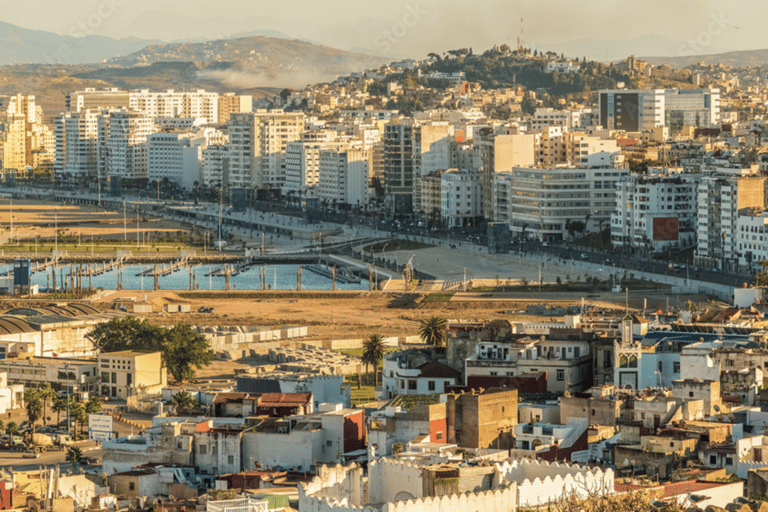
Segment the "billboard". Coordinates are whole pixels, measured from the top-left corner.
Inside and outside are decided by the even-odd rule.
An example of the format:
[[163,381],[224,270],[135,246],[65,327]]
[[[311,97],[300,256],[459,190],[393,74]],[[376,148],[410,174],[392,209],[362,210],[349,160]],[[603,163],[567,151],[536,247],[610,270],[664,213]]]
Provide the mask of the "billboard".
[[657,217],[653,219],[653,241],[677,241],[679,238],[679,222],[677,217]]
[[88,428],[89,440],[100,441],[111,439],[113,436],[113,419],[111,415],[89,414],[88,423]]

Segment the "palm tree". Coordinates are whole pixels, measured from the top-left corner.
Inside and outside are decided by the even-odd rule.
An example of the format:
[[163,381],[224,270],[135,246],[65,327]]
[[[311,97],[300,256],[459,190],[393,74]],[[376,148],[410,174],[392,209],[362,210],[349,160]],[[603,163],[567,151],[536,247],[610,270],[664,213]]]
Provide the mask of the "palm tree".
[[47,425],[47,419],[46,408],[48,403],[53,400],[57,399],[57,394],[55,390],[53,390],[49,383],[45,383],[42,387],[38,389],[38,395],[41,399],[43,403],[43,412],[42,416],[44,425]]
[[7,435],[8,434],[12,441],[13,436],[18,433],[18,427],[16,423],[14,422],[9,422],[6,426],[5,430],[6,430]]
[[77,425],[81,418],[80,416],[82,409],[83,411],[83,406],[73,397],[71,397],[69,407],[69,415],[71,419],[74,419],[75,423],[75,428],[71,430],[73,430],[75,434],[75,439],[76,437],[77,429]]
[[80,448],[76,446],[73,446],[68,448],[66,457],[66,461],[72,463],[73,467],[73,471],[76,471],[79,464],[83,463],[83,454]]
[[446,336],[447,325],[447,321],[445,318],[437,316],[433,316],[426,319],[422,319],[420,322],[419,334],[423,341],[436,347],[444,345]]
[[102,407],[101,399],[97,396],[93,394],[85,404],[85,410],[86,414],[94,414],[100,411]]
[[374,368],[375,374],[374,385],[377,385],[378,381],[378,368],[380,363],[383,359],[385,353],[384,344],[384,337],[379,334],[372,334],[364,343],[362,359],[367,364],[371,364]]
[[43,413],[43,402],[41,399],[37,390],[28,390],[25,396],[25,402],[27,417],[31,425],[32,432],[34,432],[36,421],[42,417]]
[[191,394],[183,390],[176,394],[172,398],[172,403],[176,409],[191,409],[197,405],[197,401],[193,398]]
[[57,398],[53,400],[52,407],[52,411],[57,413],[57,425],[60,421],[60,416],[61,412],[67,411],[67,402],[66,398]]
[[4,422],[1,419],[0,422],[0,432],[4,432],[6,430],[6,426]]

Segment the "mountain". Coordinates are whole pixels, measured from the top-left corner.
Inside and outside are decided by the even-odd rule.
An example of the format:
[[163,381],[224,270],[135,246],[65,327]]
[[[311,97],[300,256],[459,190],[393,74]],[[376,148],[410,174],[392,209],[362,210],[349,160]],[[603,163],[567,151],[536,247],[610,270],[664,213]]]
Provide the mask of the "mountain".
[[0,65],[11,64],[75,64],[94,63],[117,56],[129,54],[149,45],[161,42],[156,40],[146,40],[135,38],[127,38],[118,40],[103,36],[89,35],[82,37],[65,36],[49,32],[22,28],[5,22],[0,22]]
[[[224,39],[199,43],[180,43],[149,46],[132,54],[107,60],[107,67],[89,73],[87,78],[107,80],[116,76],[145,76],[149,65],[163,63],[194,63],[198,79],[217,81],[233,90],[256,87],[302,87],[310,83],[329,81],[339,76],[388,63],[389,59],[383,57],[354,53],[294,40],[270,38],[259,36],[234,39]],[[188,74],[192,69],[186,68]]]
[[737,67],[766,66],[768,63],[768,49],[763,49],[759,50],[754,50],[738,51],[700,55],[673,57],[640,57],[643,59],[656,66],[666,64],[678,69],[702,62],[708,65],[721,63],[728,66]]
[[564,43],[546,44],[534,44],[533,48],[543,51],[553,51],[559,54],[562,53],[571,58],[580,58],[585,56],[589,59],[603,62],[624,60],[631,55],[667,55],[671,56],[680,55],[685,55],[688,50],[685,42],[658,35],[645,35],[629,40],[613,40],[581,39]]

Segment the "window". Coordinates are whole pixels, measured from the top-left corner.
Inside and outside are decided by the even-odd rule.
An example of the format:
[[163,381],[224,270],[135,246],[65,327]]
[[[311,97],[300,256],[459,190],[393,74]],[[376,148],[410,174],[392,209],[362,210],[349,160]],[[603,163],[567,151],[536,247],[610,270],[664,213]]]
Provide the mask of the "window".
[[326,446],[328,447],[332,447],[333,445],[333,441],[331,440],[327,440],[326,442]]
[[408,389],[411,390],[416,390],[417,388],[417,381],[415,380],[409,380],[408,383]]
[[404,379],[401,379],[400,382],[400,388],[403,389],[404,389],[405,385],[404,383]]
[[678,374],[680,373],[680,362],[673,362],[673,373]]
[[556,375],[557,381],[564,381],[564,370],[559,369],[556,371]]
[[725,465],[729,466],[732,465],[733,465],[733,458],[731,457],[726,457],[725,461]]
[[717,459],[716,455],[710,455],[709,460],[710,464],[717,464]]
[[117,382],[117,374],[116,372],[112,372],[111,375],[111,383],[116,384]]
[[591,409],[591,414],[593,417],[596,413],[596,410],[595,409]]
[[133,482],[129,482],[129,490],[131,490],[131,491],[135,490],[135,483]]
[[437,441],[438,439],[438,441],[443,439],[443,432],[441,431],[437,431],[435,437]]
[[204,455],[208,454],[207,453],[207,445],[201,445],[203,444],[199,445],[199,454]]
[[690,392],[689,393],[689,397],[692,397],[690,398],[694,397],[694,393],[692,391]]
[[433,381],[428,381],[428,390],[431,391],[435,391],[435,382]]
[[228,463],[229,465],[233,465],[234,463],[234,455],[228,455]]

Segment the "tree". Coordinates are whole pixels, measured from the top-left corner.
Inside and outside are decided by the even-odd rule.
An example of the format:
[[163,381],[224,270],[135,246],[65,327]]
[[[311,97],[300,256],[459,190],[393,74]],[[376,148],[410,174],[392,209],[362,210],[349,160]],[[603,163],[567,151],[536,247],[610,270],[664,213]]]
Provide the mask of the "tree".
[[28,390],[25,394],[25,404],[27,417],[31,425],[32,431],[33,433],[35,429],[35,423],[43,416],[43,402],[41,399],[37,390]]
[[364,342],[362,359],[373,366],[375,373],[374,385],[378,384],[378,367],[383,358],[385,353],[384,344],[384,337],[379,334],[373,334]]
[[200,368],[210,365],[214,358],[214,353],[205,337],[193,331],[189,325],[179,324],[168,330],[165,337],[164,354],[166,367],[178,384],[195,377],[195,372],[192,367]]
[[192,367],[201,368],[210,364],[213,360],[214,354],[205,338],[191,329],[188,325],[180,324],[170,329],[163,328],[133,317],[114,318],[108,322],[98,325],[88,334],[102,352],[110,352],[126,350],[149,351],[159,351],[162,355],[163,364],[178,383],[194,378],[195,372]]
[[46,383],[38,389],[38,393],[43,403],[43,412],[42,416],[44,425],[47,425],[47,420],[48,420],[46,408],[49,403],[57,398],[57,394],[55,390],[52,389],[49,383]]
[[0,432],[4,432],[6,431],[6,427],[5,423],[1,420],[0,421]]
[[67,409],[67,399],[64,397],[58,398],[53,400],[52,407],[52,411],[57,413],[57,424],[60,423],[60,416],[61,412],[65,412]]
[[69,406],[69,414],[70,420],[74,420],[74,428],[73,430],[76,435],[78,423],[80,422],[81,416],[83,410],[83,406],[73,397],[71,396]]
[[442,346],[445,342],[447,326],[447,321],[445,318],[438,316],[434,316],[420,320],[419,334],[423,342],[436,346]]
[[18,433],[18,425],[14,422],[9,422],[6,426],[6,434],[8,434],[11,438],[16,434]]
[[83,463],[83,454],[80,448],[76,446],[72,446],[67,449],[66,461],[71,463],[73,466],[73,470],[76,471],[78,466]]
[[190,409],[195,407],[198,403],[192,396],[191,394],[183,390],[176,394],[172,398],[172,404],[178,409]]
[[85,404],[85,412],[90,415],[91,414],[95,414],[99,412],[102,408],[102,404],[101,399],[97,396],[93,394]]

